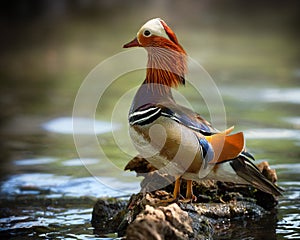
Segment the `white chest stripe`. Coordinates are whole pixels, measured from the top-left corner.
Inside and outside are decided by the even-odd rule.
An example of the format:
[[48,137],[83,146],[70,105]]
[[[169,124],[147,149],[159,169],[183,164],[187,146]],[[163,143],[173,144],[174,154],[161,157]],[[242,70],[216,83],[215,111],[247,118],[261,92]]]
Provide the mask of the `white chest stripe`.
[[[138,112],[136,112],[136,114],[132,116],[131,114],[130,117],[136,116],[135,117],[140,115],[140,117],[134,121],[130,122],[131,125],[133,125],[141,123],[146,121],[150,119],[154,116],[160,113],[161,109],[159,108],[157,108],[157,110],[153,113],[149,115],[150,114],[146,114],[151,110],[154,110],[155,108],[151,108],[153,109],[148,109],[144,111]],[[140,112],[144,112],[143,114]]]
[[140,115],[148,114],[147,113],[159,108],[155,107],[152,107],[141,111],[134,112],[130,114],[129,113],[129,118]]

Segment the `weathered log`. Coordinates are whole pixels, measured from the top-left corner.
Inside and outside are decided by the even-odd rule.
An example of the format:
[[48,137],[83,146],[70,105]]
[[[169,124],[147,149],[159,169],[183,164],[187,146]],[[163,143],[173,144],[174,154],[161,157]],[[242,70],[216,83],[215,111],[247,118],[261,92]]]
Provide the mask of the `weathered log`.
[[[211,181],[204,181],[194,184],[194,193],[197,197],[197,202],[192,202],[177,201],[171,204],[167,200],[172,198],[173,183],[174,177],[161,174],[144,159],[136,156],[126,167],[127,169],[136,171],[138,175],[142,175],[145,177],[141,183],[142,191],[137,194],[133,194],[128,201],[112,199],[100,200],[95,204],[93,212],[92,223],[96,234],[103,235],[110,233],[115,233],[128,239],[140,240],[145,239],[155,240],[166,239],[208,239],[212,238],[213,231],[218,231],[214,226],[218,221],[226,219],[235,219],[251,217],[260,218],[270,210],[274,209],[277,203],[277,199],[270,195],[248,186],[241,186],[230,183],[226,183]],[[276,172],[270,169],[267,163],[262,163],[259,167],[266,177],[273,181],[277,181]],[[183,195],[187,189],[183,181],[181,190]],[[162,189],[156,190],[162,185]]]

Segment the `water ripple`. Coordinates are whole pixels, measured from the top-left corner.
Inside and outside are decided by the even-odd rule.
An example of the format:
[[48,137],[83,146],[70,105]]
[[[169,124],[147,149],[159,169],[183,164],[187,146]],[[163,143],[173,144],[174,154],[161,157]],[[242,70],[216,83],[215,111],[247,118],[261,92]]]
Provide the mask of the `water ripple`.
[[15,165],[22,166],[38,165],[43,164],[49,164],[53,162],[57,161],[57,159],[52,157],[39,157],[41,158],[26,159],[18,160],[14,161]]
[[106,180],[111,182],[111,186],[107,186],[101,183],[101,177],[97,178],[91,177],[78,178],[74,178],[67,176],[58,176],[53,174],[37,173],[27,174],[21,174],[12,176],[6,181],[2,185],[0,191],[0,195],[8,195],[12,196],[17,195],[34,195],[46,193],[50,197],[59,197],[66,196],[79,197],[83,196],[102,197],[110,196],[111,197],[116,197],[127,194],[126,191],[139,192],[139,183],[135,182],[129,182],[127,183],[113,178]]
[[258,128],[256,129],[252,129],[244,131],[245,137],[248,139],[294,139],[299,140],[300,138],[300,130],[289,129],[273,128]]
[[279,102],[296,104],[300,104],[300,88],[265,88],[260,89],[248,87],[247,88],[237,87],[232,87],[228,88],[226,87],[222,87],[221,92],[224,95],[236,98],[236,99],[245,101],[262,102]]
[[43,124],[42,123],[42,128],[50,132],[58,133],[63,134],[101,134],[105,133],[110,132],[114,129],[118,129],[120,126],[117,124],[113,124],[109,122],[107,122],[86,118],[79,118],[65,117],[61,117],[49,121]]

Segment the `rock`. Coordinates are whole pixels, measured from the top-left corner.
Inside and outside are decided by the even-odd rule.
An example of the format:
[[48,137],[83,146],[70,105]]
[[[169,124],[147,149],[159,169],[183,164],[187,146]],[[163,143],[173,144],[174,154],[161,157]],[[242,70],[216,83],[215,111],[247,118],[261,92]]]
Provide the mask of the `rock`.
[[277,175],[275,170],[270,168],[269,164],[267,164],[269,163],[265,161],[263,162],[262,162],[258,164],[257,165],[258,168],[262,173],[265,177],[273,183],[277,182]]
[[252,217],[261,216],[266,212],[263,208],[259,206],[254,203],[243,201],[231,201],[233,202],[225,203],[201,203],[191,204],[186,208],[187,207],[182,207],[183,210],[188,210],[191,206],[197,214],[201,216],[205,216],[209,218],[217,219],[224,218],[231,219],[239,217]]
[[[213,181],[210,180],[198,182],[193,182],[194,195],[197,197],[197,201],[192,203],[183,201],[169,202],[168,200],[172,199],[172,193],[174,186],[174,178],[166,174],[162,174],[154,168],[144,159],[139,156],[137,156],[127,164],[126,169],[136,171],[139,176],[145,176],[141,183],[142,189],[140,193],[132,195],[129,201],[110,199],[98,200],[94,207],[92,219],[92,224],[95,229],[95,233],[99,235],[117,232],[120,237],[125,236],[128,240],[151,239],[155,240],[166,239],[212,239],[213,234],[220,232],[220,221],[226,219],[242,219],[246,218],[253,219],[259,219],[275,207],[278,200],[271,195],[258,190],[252,187]],[[265,162],[257,166],[268,179],[273,182],[277,180],[276,172],[270,169],[268,163]],[[186,188],[186,183],[183,179],[181,186],[181,194],[185,196]]]
[[126,207],[128,203],[128,202],[123,200],[119,200],[111,198],[112,199],[99,199],[94,206],[92,214],[92,218],[91,223],[92,225],[95,229],[95,233],[99,235],[107,234],[116,232],[116,231],[120,225],[122,220],[126,213]]
[[192,227],[194,234],[195,235],[191,238],[189,239],[205,240],[212,239],[212,238],[214,231],[214,227],[210,219],[206,217],[190,211],[188,211],[188,214],[189,216],[192,220]]
[[128,240],[145,240],[143,239],[151,240],[172,239],[187,240],[194,235],[192,227],[192,219],[188,215],[188,213],[182,210],[177,204],[174,203],[168,206],[164,207],[161,206],[156,208],[146,204],[145,210],[138,215],[133,223],[129,225],[127,229],[126,234]]
[[151,193],[142,194],[144,193],[134,194],[128,202],[126,207],[124,207],[124,202],[99,200],[94,207],[92,222],[95,229],[95,233],[102,235],[104,234],[118,232],[119,237],[126,235],[127,239],[185,239],[210,239],[214,231],[213,222],[223,219],[233,219],[249,217],[260,217],[267,212],[264,209],[253,202],[241,201],[237,201],[233,200],[227,203],[184,203],[180,202],[170,204],[161,200],[169,198],[171,194],[162,190],[158,190]]
[[153,166],[145,159],[142,156],[138,155],[131,160],[128,163],[125,167],[124,170],[127,171],[125,170],[135,171],[137,174],[137,176],[143,175],[143,174],[151,172],[156,170],[157,169]]

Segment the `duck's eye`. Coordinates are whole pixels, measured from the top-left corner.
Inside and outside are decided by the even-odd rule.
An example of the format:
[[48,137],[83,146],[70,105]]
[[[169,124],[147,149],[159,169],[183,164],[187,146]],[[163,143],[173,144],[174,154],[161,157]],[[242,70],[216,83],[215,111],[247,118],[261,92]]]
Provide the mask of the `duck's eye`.
[[152,33],[148,30],[145,30],[143,33],[144,36],[149,37],[151,34]]

